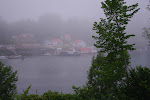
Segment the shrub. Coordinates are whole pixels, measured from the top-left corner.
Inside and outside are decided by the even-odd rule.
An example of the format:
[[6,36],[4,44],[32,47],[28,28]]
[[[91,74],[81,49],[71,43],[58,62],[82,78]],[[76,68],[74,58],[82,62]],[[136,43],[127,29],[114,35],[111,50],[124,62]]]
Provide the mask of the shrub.
[[2,63],[0,61],[0,99],[3,100],[11,100],[12,98],[12,96],[15,92],[16,94],[16,82],[18,79],[17,75],[17,71],[13,72],[12,67],[10,66],[6,66]]

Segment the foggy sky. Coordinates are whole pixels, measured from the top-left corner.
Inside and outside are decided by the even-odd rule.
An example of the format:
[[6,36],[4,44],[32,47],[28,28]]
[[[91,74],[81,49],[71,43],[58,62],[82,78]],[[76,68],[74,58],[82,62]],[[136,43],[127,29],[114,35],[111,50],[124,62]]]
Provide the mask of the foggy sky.
[[[60,15],[64,20],[71,18],[82,18],[87,19],[91,21],[94,21],[100,18],[100,17],[104,17],[103,10],[99,7],[101,7],[101,2],[105,0],[0,0],[0,16],[10,22],[15,21],[22,19],[28,19],[28,18],[32,19],[36,19],[40,16],[47,13],[56,14]],[[148,3],[148,0],[124,0],[129,4],[139,3],[141,9],[139,14],[138,15],[142,17],[147,13],[145,8]]]

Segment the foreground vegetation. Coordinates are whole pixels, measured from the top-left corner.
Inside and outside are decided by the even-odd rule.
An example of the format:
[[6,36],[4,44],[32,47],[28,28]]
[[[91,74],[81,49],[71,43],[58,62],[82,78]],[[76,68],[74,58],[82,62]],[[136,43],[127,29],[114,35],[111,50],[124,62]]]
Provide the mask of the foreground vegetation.
[[[9,97],[9,100],[13,99],[18,100],[149,100],[150,96],[150,69],[146,67],[139,66],[135,68],[129,68],[130,64],[130,56],[128,52],[136,49],[132,46],[135,44],[129,44],[127,43],[127,39],[135,35],[127,35],[125,32],[126,27],[131,18],[135,15],[134,14],[138,12],[139,8],[137,8],[139,4],[135,4],[130,6],[125,5],[125,4],[124,0],[107,0],[104,2],[102,2],[102,7],[104,10],[104,15],[105,13],[107,19],[102,19],[102,17],[100,23],[95,22],[94,25],[93,29],[96,30],[97,36],[93,36],[93,38],[97,40],[95,45],[97,48],[101,48],[96,57],[93,57],[91,66],[88,73],[88,81],[85,86],[79,87],[77,87],[73,86],[74,94],[66,94],[55,92],[50,91],[46,92],[42,95],[38,95],[32,94],[28,95],[29,90],[31,86],[28,87],[27,90],[24,90],[24,94],[18,94],[20,95],[14,94],[12,95],[14,92],[8,91],[11,90],[7,88],[8,85],[5,86],[3,79],[0,84],[0,91],[2,94],[0,97],[0,99],[5,100],[6,97]],[[13,74],[13,77],[9,77],[9,81],[5,81],[14,84],[13,86],[15,86],[14,82],[16,82],[17,81],[13,79],[16,75],[17,74],[10,73],[9,75]],[[4,70],[0,70],[0,74],[5,77],[6,75],[6,80],[8,79],[6,74],[3,72],[7,72]],[[0,69],[7,68],[11,68],[0,63]],[[12,91],[15,91],[16,88],[13,88]],[[4,92],[3,89],[7,89]],[[12,93],[10,95],[8,92]],[[12,69],[10,69],[11,71],[12,73]]]

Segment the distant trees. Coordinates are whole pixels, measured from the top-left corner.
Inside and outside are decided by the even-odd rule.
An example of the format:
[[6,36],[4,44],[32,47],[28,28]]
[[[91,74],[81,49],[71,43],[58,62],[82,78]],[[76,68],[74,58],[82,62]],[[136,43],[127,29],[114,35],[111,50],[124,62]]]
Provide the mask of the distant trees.
[[61,16],[56,14],[47,14],[40,16],[37,20],[31,19],[24,19],[13,22],[8,23],[0,17],[0,44],[13,44],[14,41],[12,40],[11,39],[12,36],[14,36],[22,34],[34,34],[38,43],[40,43],[44,41],[44,40],[48,40],[54,38],[59,38],[61,35],[66,34],[72,34],[70,35],[74,38],[72,39],[82,39],[87,42],[92,44],[93,44],[93,42],[91,43],[92,39],[91,38],[90,39],[92,30],[90,30],[92,27],[91,23],[87,20],[85,19],[71,18],[67,20],[63,20]]
[[11,100],[14,93],[16,93],[16,83],[18,79],[17,75],[17,71],[13,72],[12,67],[10,66],[6,66],[2,63],[0,61],[0,100]]
[[[150,40],[150,26],[149,28],[145,27],[143,28],[144,32],[143,33],[143,37],[145,37],[145,38]],[[149,3],[146,8],[148,8],[146,9],[150,11],[150,0]],[[150,41],[149,42],[150,44]]]

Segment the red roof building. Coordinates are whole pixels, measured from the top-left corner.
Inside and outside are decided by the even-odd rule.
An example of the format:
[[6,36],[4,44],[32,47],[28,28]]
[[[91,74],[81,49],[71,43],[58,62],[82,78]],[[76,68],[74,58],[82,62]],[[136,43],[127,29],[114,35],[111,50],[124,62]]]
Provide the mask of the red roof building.
[[83,53],[90,53],[91,52],[91,48],[80,48],[80,52]]

